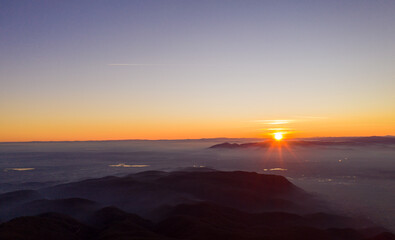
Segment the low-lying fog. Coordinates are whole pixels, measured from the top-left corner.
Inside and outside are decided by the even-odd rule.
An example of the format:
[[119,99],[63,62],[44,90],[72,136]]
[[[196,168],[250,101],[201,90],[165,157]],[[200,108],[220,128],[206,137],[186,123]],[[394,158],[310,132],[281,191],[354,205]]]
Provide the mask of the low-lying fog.
[[171,170],[188,167],[206,167],[222,170],[240,170],[283,175],[297,185],[308,191],[317,193],[330,202],[339,210],[352,214],[361,214],[386,227],[395,230],[395,151],[394,145],[387,145],[341,146],[309,146],[251,149],[209,149],[210,146],[228,141],[233,142],[253,142],[258,141],[253,139],[204,139],[203,140],[143,141],[73,142],[0,143],[0,193],[21,189],[34,189],[55,184],[110,175],[121,175],[149,170]]

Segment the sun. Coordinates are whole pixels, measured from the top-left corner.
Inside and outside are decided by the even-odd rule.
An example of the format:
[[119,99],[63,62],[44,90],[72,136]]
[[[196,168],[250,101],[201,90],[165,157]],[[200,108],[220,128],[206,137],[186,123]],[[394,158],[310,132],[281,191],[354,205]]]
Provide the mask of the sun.
[[283,139],[283,134],[280,132],[276,132],[278,133],[274,133],[274,139],[277,141],[279,141]]

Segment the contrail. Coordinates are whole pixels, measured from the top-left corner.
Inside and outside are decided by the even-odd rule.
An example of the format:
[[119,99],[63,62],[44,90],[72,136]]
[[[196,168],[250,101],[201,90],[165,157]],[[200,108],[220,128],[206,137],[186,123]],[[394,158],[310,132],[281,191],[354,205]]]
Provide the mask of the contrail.
[[111,64],[107,64],[107,66],[211,66],[213,65],[201,64],[147,64],[129,63],[113,63]]
[[173,64],[134,64],[120,63],[117,63],[113,64],[106,64],[109,66],[169,66]]

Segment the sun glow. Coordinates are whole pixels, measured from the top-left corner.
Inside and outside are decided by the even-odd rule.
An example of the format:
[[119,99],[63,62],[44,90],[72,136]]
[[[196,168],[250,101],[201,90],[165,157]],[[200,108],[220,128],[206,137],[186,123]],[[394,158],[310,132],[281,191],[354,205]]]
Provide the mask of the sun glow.
[[274,133],[274,139],[277,141],[279,141],[283,139],[283,134],[280,132],[276,132],[278,133]]

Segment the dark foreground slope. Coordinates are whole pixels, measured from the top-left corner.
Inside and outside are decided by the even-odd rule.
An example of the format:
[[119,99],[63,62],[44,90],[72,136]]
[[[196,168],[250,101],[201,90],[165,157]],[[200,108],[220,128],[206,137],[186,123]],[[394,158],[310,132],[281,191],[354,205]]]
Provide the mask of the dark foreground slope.
[[0,195],[0,216],[3,221],[0,225],[0,239],[159,239],[352,239],[395,239],[393,234],[366,221],[327,213],[327,209],[310,195],[297,187],[281,176],[242,172],[225,172],[209,170],[194,171],[162,172],[145,172],[122,177],[107,177],[60,185],[35,191],[19,191]]

